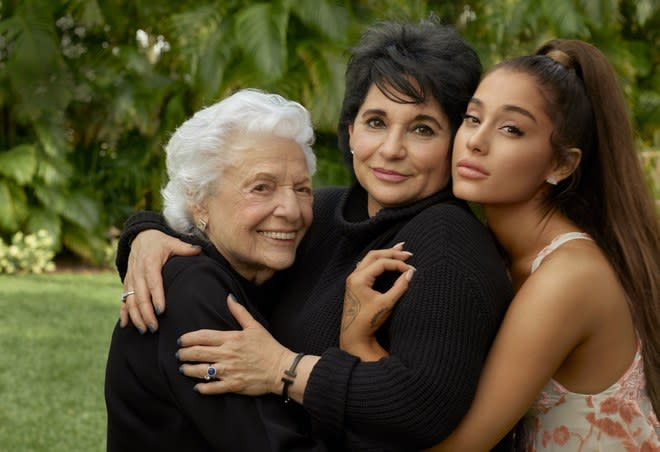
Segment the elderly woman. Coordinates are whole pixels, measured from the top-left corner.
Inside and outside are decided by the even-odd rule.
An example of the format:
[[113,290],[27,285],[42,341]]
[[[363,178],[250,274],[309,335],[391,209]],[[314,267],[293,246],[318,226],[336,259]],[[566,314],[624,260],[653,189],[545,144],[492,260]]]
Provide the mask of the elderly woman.
[[[186,331],[201,328],[231,330],[240,327],[228,311],[225,298],[230,294],[254,316],[264,322],[265,283],[277,272],[293,264],[296,249],[312,220],[311,176],[315,169],[315,158],[311,147],[314,137],[308,112],[301,105],[276,95],[246,89],[198,112],[175,132],[166,148],[169,181],[163,190],[164,216],[172,229],[187,236],[202,248],[201,255],[171,258],[162,270],[168,310],[161,316],[159,333],[143,337],[134,329],[115,328],[108,358],[105,389],[108,417],[107,447],[109,451],[144,450],[173,451],[248,450],[317,450],[317,445],[302,434],[277,396],[253,398],[232,394],[216,397],[202,397],[193,390],[194,382],[178,372],[177,338]],[[209,366],[204,377],[211,379],[222,374],[222,368]]]

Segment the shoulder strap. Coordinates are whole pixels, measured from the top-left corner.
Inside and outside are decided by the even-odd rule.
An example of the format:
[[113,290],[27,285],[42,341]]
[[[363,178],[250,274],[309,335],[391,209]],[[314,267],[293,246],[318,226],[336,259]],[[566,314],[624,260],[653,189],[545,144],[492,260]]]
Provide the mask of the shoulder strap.
[[531,267],[531,273],[533,273],[540,265],[545,257],[552,252],[557,248],[563,244],[569,241],[579,239],[589,240],[593,240],[587,233],[579,232],[569,232],[560,235],[553,239],[551,243],[542,250],[539,253],[534,260]]

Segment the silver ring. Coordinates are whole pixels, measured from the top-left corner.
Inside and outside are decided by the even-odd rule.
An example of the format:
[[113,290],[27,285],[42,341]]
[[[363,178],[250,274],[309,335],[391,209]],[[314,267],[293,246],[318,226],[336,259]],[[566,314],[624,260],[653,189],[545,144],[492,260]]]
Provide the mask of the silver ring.
[[122,293],[121,297],[121,301],[124,302],[125,302],[128,297],[135,294],[135,291],[129,291],[125,293]]
[[207,371],[203,378],[208,381],[209,380],[216,378],[217,372],[216,368],[213,365],[209,365],[207,369]]

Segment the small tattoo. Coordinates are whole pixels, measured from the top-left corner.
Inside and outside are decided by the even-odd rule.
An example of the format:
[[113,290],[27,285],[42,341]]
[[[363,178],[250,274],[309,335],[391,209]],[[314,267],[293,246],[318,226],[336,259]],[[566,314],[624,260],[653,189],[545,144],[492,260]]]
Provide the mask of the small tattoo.
[[391,309],[383,308],[374,315],[371,320],[370,325],[371,327],[376,328],[384,322],[385,321],[380,319],[386,318],[388,318],[387,317],[391,311]]
[[342,324],[342,331],[347,330],[358,315],[360,311],[361,307],[359,299],[350,291],[348,289],[345,295],[343,315]]

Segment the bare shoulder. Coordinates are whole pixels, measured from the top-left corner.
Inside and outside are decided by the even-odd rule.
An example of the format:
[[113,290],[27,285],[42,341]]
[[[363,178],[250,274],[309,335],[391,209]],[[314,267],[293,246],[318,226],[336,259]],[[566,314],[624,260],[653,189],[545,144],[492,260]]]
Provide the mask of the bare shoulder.
[[528,295],[541,298],[545,309],[559,310],[586,319],[597,319],[599,313],[620,302],[625,299],[624,292],[612,267],[604,253],[595,242],[583,240],[576,240],[564,244],[545,257],[541,265],[527,280],[521,289]]

